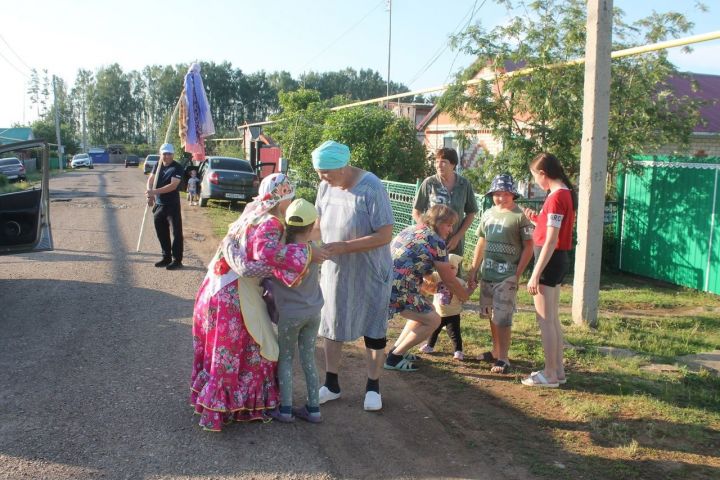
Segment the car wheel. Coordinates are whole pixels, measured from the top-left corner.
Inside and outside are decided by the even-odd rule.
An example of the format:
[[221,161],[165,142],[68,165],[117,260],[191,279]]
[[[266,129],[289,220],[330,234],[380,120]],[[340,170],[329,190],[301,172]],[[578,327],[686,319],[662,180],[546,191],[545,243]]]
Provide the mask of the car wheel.
[[206,207],[208,203],[208,199],[206,198],[201,197],[200,199],[199,206],[202,207]]

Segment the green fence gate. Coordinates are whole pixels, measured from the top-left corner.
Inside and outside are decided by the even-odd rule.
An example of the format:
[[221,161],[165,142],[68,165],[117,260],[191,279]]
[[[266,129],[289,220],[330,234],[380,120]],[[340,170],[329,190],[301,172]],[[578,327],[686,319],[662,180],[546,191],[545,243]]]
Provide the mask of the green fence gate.
[[720,294],[720,229],[717,218],[720,207],[720,196],[718,190],[718,178],[720,170],[720,158],[671,157],[644,156],[635,158],[636,169],[622,173],[617,180],[620,202],[620,235],[619,268],[624,271],[641,275],[704,291]]

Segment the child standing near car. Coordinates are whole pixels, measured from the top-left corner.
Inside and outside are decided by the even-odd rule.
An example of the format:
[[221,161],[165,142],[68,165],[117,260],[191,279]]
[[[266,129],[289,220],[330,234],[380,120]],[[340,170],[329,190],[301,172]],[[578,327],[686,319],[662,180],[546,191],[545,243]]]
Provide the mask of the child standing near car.
[[187,182],[187,191],[188,195],[187,197],[190,205],[198,205],[198,192],[200,180],[197,177],[197,170],[190,170],[190,177]]
[[[424,353],[432,353],[441,331],[444,326],[453,344],[454,352],[454,359],[464,361],[463,346],[460,325],[460,317],[463,307],[462,302],[448,290],[446,286],[440,281],[440,277],[437,272],[433,272],[428,278],[424,279],[425,292],[433,294],[433,305],[438,314],[441,316],[441,323],[429,338],[427,343],[420,348],[420,351]],[[449,254],[449,264],[457,277],[463,260],[461,256],[454,254]],[[466,283],[463,279],[457,278],[462,287],[466,287]]]
[[532,238],[534,226],[515,202],[519,195],[516,190],[512,177],[508,174],[502,174],[495,177],[486,196],[491,197],[494,205],[483,214],[477,232],[478,240],[474,253],[470,276],[471,282],[476,282],[478,270],[481,274],[480,314],[489,317],[493,351],[485,352],[481,359],[492,363],[491,372],[505,374],[510,370],[509,353],[512,321],[515,309],[518,283],[533,254],[533,245]]
[[[320,322],[320,312],[324,302],[319,280],[317,263],[310,263],[307,272],[298,285],[287,287],[283,282],[272,280],[272,290],[278,315],[278,344],[279,348],[278,367],[278,379],[280,394],[280,407],[269,414],[276,420],[287,423],[293,421],[297,417],[312,423],[322,422],[319,406],[319,382],[315,359],[315,344]],[[286,232],[286,243],[309,243],[309,238],[318,215],[314,205],[303,199],[296,199],[290,205],[285,214]],[[292,393],[293,361],[296,345],[300,356],[300,363],[305,375],[307,391],[307,402],[304,407],[292,408]]]

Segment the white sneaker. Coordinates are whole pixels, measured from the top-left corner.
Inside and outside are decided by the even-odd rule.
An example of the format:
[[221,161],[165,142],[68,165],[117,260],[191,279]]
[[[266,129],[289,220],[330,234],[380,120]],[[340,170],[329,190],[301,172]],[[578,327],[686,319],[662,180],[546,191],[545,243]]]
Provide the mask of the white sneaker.
[[367,391],[365,396],[364,405],[364,411],[378,411],[382,409],[382,403],[381,396],[379,393],[372,391]]
[[453,356],[455,360],[463,361],[464,359],[464,353],[461,351],[456,351]]
[[319,389],[319,403],[322,404],[326,403],[326,402],[338,399],[341,397],[341,392],[335,393],[331,391],[324,385]]
[[434,350],[435,349],[427,344],[426,344],[419,348],[419,350],[420,352],[430,354],[428,353],[433,353]]

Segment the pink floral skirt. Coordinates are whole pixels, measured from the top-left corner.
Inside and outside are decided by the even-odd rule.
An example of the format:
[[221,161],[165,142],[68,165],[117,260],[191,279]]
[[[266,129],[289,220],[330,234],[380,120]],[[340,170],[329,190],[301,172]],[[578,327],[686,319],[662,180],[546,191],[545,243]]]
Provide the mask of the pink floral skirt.
[[214,295],[210,295],[208,286],[209,278],[205,278],[195,301],[192,327],[194,355],[191,383],[190,402],[200,416],[200,426],[207,430],[220,431],[223,424],[238,421],[264,420],[264,410],[273,409],[278,405],[277,364],[260,356],[260,347],[245,328],[237,292],[238,282],[231,282]]

